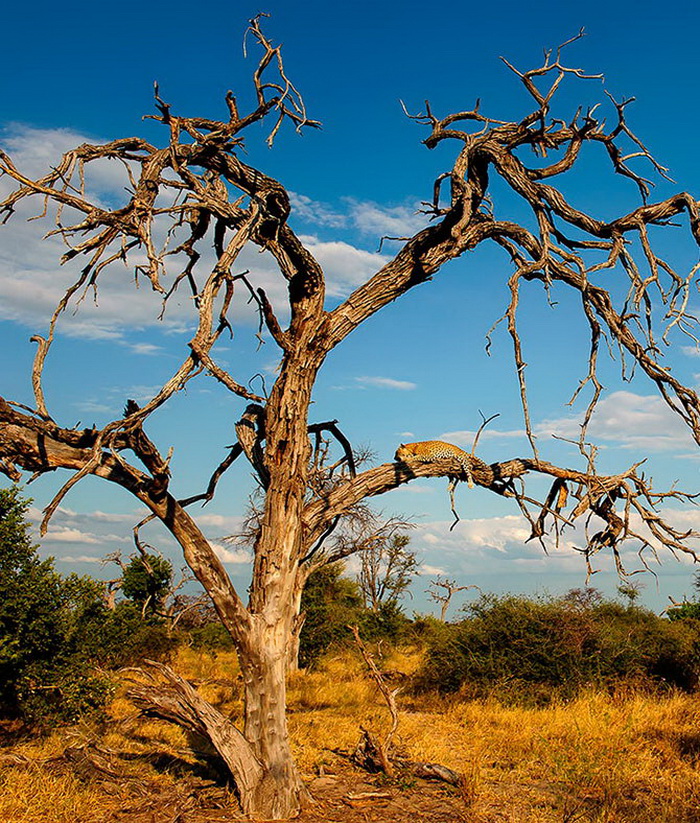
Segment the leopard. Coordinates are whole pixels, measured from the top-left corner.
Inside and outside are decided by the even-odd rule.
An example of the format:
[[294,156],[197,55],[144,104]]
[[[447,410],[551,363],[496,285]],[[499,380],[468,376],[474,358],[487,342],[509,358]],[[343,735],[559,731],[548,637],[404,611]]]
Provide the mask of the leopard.
[[473,472],[476,471],[484,479],[493,477],[493,473],[490,467],[480,459],[449,443],[437,440],[431,440],[405,444],[400,444],[395,454],[395,460],[402,462],[409,460],[415,460],[426,463],[448,459],[456,460],[462,469],[470,488],[474,488],[474,479]]

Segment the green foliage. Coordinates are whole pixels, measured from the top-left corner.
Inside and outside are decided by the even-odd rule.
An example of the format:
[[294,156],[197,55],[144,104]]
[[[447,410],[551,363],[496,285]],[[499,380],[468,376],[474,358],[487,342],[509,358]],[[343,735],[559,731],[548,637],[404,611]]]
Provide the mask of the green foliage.
[[413,633],[413,623],[404,613],[395,599],[380,601],[376,609],[366,608],[358,582],[343,576],[344,568],[343,563],[333,563],[317,570],[310,576],[302,595],[301,609],[305,614],[305,622],[301,631],[299,662],[303,668],[311,665],[334,645],[352,643],[352,637],[348,629],[348,625],[358,625],[362,638],[366,640],[385,640],[391,643],[400,643]]
[[700,594],[700,573],[696,573],[692,584],[696,594],[690,602],[684,598],[683,602],[674,606],[673,608],[667,610],[667,614],[670,620],[700,620],[700,600],[697,599]]
[[112,691],[112,680],[102,669],[135,663],[144,657],[162,658],[174,647],[164,625],[142,620],[140,608],[133,604],[123,603],[112,612],[105,607],[102,584],[89,577],[70,575],[65,578],[55,571],[52,559],[41,560],[30,538],[26,514],[30,502],[21,497],[18,488],[0,490],[0,715],[7,717],[18,716],[35,723],[75,722],[78,718],[101,712]]
[[230,634],[220,622],[213,622],[190,629],[188,633],[192,646],[196,649],[201,649],[213,653],[222,650],[231,650],[234,648],[233,641]]
[[365,609],[360,617],[359,622],[362,637],[367,640],[385,640],[394,644],[404,642],[413,632],[413,622],[403,611],[395,600],[381,602],[377,610]]
[[172,563],[159,555],[148,553],[142,556],[138,554],[132,558],[123,571],[121,589],[124,596],[152,612],[159,610],[172,585]]
[[348,637],[347,625],[359,622],[364,612],[363,602],[358,583],[342,576],[344,569],[343,563],[334,563],[322,567],[312,573],[307,582],[302,595],[301,609],[305,614],[305,620],[300,637],[299,665],[303,667],[310,665],[335,643]]
[[91,639],[85,641],[83,648],[85,652],[89,652],[91,659],[103,667],[114,668],[139,664],[145,659],[168,660],[181,640],[179,636],[170,632],[166,623],[159,618],[147,615],[144,619],[140,608],[134,603],[122,602],[112,611],[108,611],[102,620],[93,627]]
[[700,602],[694,601],[685,601],[675,606],[667,611],[668,618],[673,621],[690,619],[695,620],[700,620]]
[[81,647],[85,638],[90,637],[95,622],[104,616],[99,583],[73,575],[65,579],[55,572],[52,559],[41,560],[30,538],[26,517],[29,501],[22,499],[17,488],[0,490],[0,710],[4,716],[21,716],[31,719],[47,717],[60,721],[72,721],[82,715],[100,710],[110,693],[111,684],[104,675],[95,674]]
[[427,652],[425,662],[416,679],[417,690],[460,691],[468,696],[482,697],[493,695],[503,699],[536,704],[573,696],[588,685],[613,688],[625,683],[646,688],[674,687],[690,690],[696,686],[700,669],[700,628],[692,624],[673,623],[631,603],[625,606],[577,591],[566,597],[533,599],[517,596],[485,596],[469,607],[467,619],[439,630],[430,626],[426,632]]

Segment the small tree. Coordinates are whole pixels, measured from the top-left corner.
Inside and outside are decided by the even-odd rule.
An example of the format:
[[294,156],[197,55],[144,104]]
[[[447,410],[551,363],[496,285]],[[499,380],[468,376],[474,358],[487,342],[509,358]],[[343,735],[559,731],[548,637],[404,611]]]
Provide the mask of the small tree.
[[64,578],[54,571],[52,559],[41,560],[29,534],[30,525],[25,518],[30,501],[22,498],[17,488],[0,489],[0,713],[5,716],[19,716],[29,720],[74,721],[82,715],[102,708],[111,691],[110,683],[105,677],[93,674],[89,638],[100,635],[108,614],[103,602],[101,584],[89,578],[74,575]]
[[474,584],[470,585],[458,586],[454,580],[444,579],[437,578],[436,580],[432,581],[426,591],[429,597],[435,602],[440,604],[440,621],[445,623],[446,614],[454,594],[471,589],[479,589]]
[[413,579],[418,573],[415,552],[408,549],[410,538],[404,534],[395,534],[389,537],[382,537],[372,543],[361,555],[361,567],[358,580],[366,607],[377,613],[383,606],[394,608],[406,592]]
[[300,634],[299,665],[304,666],[311,664],[334,644],[348,636],[348,625],[357,623],[363,610],[363,603],[357,582],[343,576],[345,569],[341,561],[318,568],[309,578],[302,594],[301,607],[305,622]]
[[171,593],[173,572],[171,562],[157,554],[146,553],[133,556],[123,570],[121,589],[124,596],[138,604],[144,613],[149,612],[153,613],[162,610],[166,597]]
[[[235,778],[245,812],[272,819],[295,815],[305,792],[292,758],[285,713],[285,678],[290,643],[299,633],[301,593],[310,574],[335,556],[319,548],[358,503],[419,477],[450,476],[514,500],[531,520],[532,536],[542,541],[548,531],[557,540],[564,525],[594,517],[597,529],[586,536],[584,552],[589,563],[597,551],[610,550],[618,563],[624,540],[688,553],[690,532],[676,529],[658,514],[658,504],[684,494],[655,492],[636,464],[614,475],[600,475],[586,443],[586,428],[601,392],[596,369],[601,336],[646,375],[700,443],[700,400],[663,361],[657,338],[697,327],[696,318],[686,310],[696,271],[678,273],[654,248],[663,226],[685,215],[693,241],[700,243],[700,210],[694,197],[683,191],[651,203],[649,185],[633,164],[646,161],[663,173],[626,121],[627,101],[612,101],[612,119],[597,119],[596,109],[556,112],[556,94],[564,78],[591,79],[562,63],[561,49],[533,71],[513,71],[529,97],[530,109],[521,119],[487,117],[478,106],[439,117],[429,105],[411,119],[427,130],[425,146],[454,151],[454,161],[430,185],[430,225],[400,241],[394,255],[342,302],[328,304],[324,271],[294,229],[289,193],[281,183],[249,163],[243,147],[247,134],[261,123],[270,122],[268,144],[287,120],[298,130],[317,127],[285,70],[280,51],[264,36],[257,17],[248,30],[263,52],[253,76],[254,105],[244,111],[232,93],[226,94],[226,120],[176,114],[156,91],[156,121],[164,126],[163,146],[134,136],[69,150],[43,177],[32,179],[0,153],[0,171],[17,185],[0,205],[6,219],[28,198],[56,208],[56,230],[68,247],[63,261],[81,258],[85,263],[57,307],[45,336],[38,336],[32,376],[35,409],[0,399],[0,470],[16,481],[24,470],[37,475],[63,468],[74,472],[46,509],[43,528],[73,485],[91,473],[132,493],[177,541],[190,568],[212,599],[240,658],[245,704],[241,729],[225,723],[183,686],[191,706],[180,721],[196,725],[209,735]],[[377,312],[437,275],[444,265],[485,243],[496,244],[511,267],[507,321],[532,455],[488,464],[469,454],[465,463],[451,458],[391,462],[357,473],[350,445],[334,421],[309,421],[316,377],[330,353]],[[62,427],[53,417],[43,392],[43,371],[61,313],[86,289],[98,289],[104,272],[123,262],[154,289],[158,315],[178,289],[189,289],[196,330],[174,372],[142,407],[128,403],[123,414],[99,428]],[[526,368],[517,322],[520,291],[533,282],[549,290],[564,289],[576,296],[592,335],[587,370],[581,385],[593,389],[581,432],[582,469],[560,467],[544,460],[537,450],[527,403]],[[171,463],[147,433],[155,412],[203,373],[229,391],[237,441],[214,468],[206,490],[178,498],[171,487]],[[247,604],[236,590],[190,507],[215,495],[218,480],[241,454],[248,459],[264,498],[254,539],[252,580]],[[633,181],[643,202],[631,211],[609,220],[584,211],[568,198],[556,179],[576,165],[584,145],[601,147],[613,173]],[[239,358],[237,374],[224,367],[216,344],[232,329],[241,295],[259,309],[259,332],[280,350],[280,366],[268,395],[256,394]],[[285,293],[277,306],[247,272],[236,271],[239,254],[248,244],[271,255]],[[123,202],[91,199],[89,181],[93,168],[105,163],[124,172]],[[525,493],[524,481],[533,473],[551,478],[552,487],[540,504]],[[316,459],[321,431],[334,438],[340,459],[322,466]],[[501,201],[494,179],[515,196]],[[658,319],[651,308],[662,303]]]
[[643,586],[639,583],[635,583],[628,581],[624,581],[618,585],[617,590],[620,595],[627,600],[627,604],[631,608],[634,606],[641,593]]

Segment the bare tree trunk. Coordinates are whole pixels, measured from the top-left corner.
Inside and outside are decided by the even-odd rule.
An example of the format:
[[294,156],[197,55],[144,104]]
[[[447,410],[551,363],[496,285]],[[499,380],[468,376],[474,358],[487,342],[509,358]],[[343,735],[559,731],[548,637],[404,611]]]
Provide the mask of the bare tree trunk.
[[[297,628],[302,582],[298,566],[304,551],[303,517],[310,453],[307,423],[311,389],[319,365],[313,361],[305,337],[317,329],[307,316],[299,344],[286,358],[285,379],[278,380],[267,403],[265,467],[269,482],[259,536],[256,543],[253,577],[250,594],[251,627],[239,652],[245,692],[244,736],[251,744],[257,757],[265,766],[265,773],[255,792],[254,806],[258,813],[271,819],[288,817],[298,812],[306,791],[298,775],[291,752],[286,719],[286,677],[290,656],[290,644]],[[321,311],[322,294],[296,304],[299,315],[314,315]]]
[[266,819],[279,819],[293,816],[308,795],[296,769],[291,752],[286,717],[286,678],[288,658],[287,643],[289,635],[281,621],[277,626],[263,626],[258,636],[259,647],[257,653],[242,661],[245,695],[244,737],[252,743],[258,760],[265,764],[264,774],[249,799],[249,806]]
[[306,618],[306,613],[298,612],[295,619],[289,644],[288,649],[287,669],[289,673],[300,671],[299,657],[300,659],[301,634]]

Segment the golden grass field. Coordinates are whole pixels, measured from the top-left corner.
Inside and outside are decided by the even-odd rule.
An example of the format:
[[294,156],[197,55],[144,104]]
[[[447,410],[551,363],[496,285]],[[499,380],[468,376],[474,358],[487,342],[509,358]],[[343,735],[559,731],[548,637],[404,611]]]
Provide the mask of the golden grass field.
[[[411,759],[442,763],[464,775],[460,790],[411,779],[371,777],[354,768],[333,750],[353,750],[361,723],[380,735],[388,726],[388,713],[358,657],[347,651],[327,660],[317,671],[292,675],[289,685],[290,728],[298,763],[319,803],[301,816],[300,821],[464,821],[487,823],[696,823],[700,820],[700,703],[696,695],[672,695],[662,698],[630,693],[617,696],[590,692],[573,701],[547,708],[531,709],[504,706],[495,701],[475,702],[399,696],[401,745]],[[126,699],[117,697],[110,708],[110,720],[103,729],[80,726],[0,750],[0,820],[4,823],[199,823],[239,818],[231,812],[232,795],[199,771],[182,732],[164,723],[138,720]],[[240,710],[236,683],[230,679],[234,655],[181,650],[172,667],[196,683],[204,695],[221,709],[234,715]],[[393,652],[383,665],[393,672],[411,673],[419,661],[419,651]],[[86,746],[106,767],[97,775],[83,758]]]

